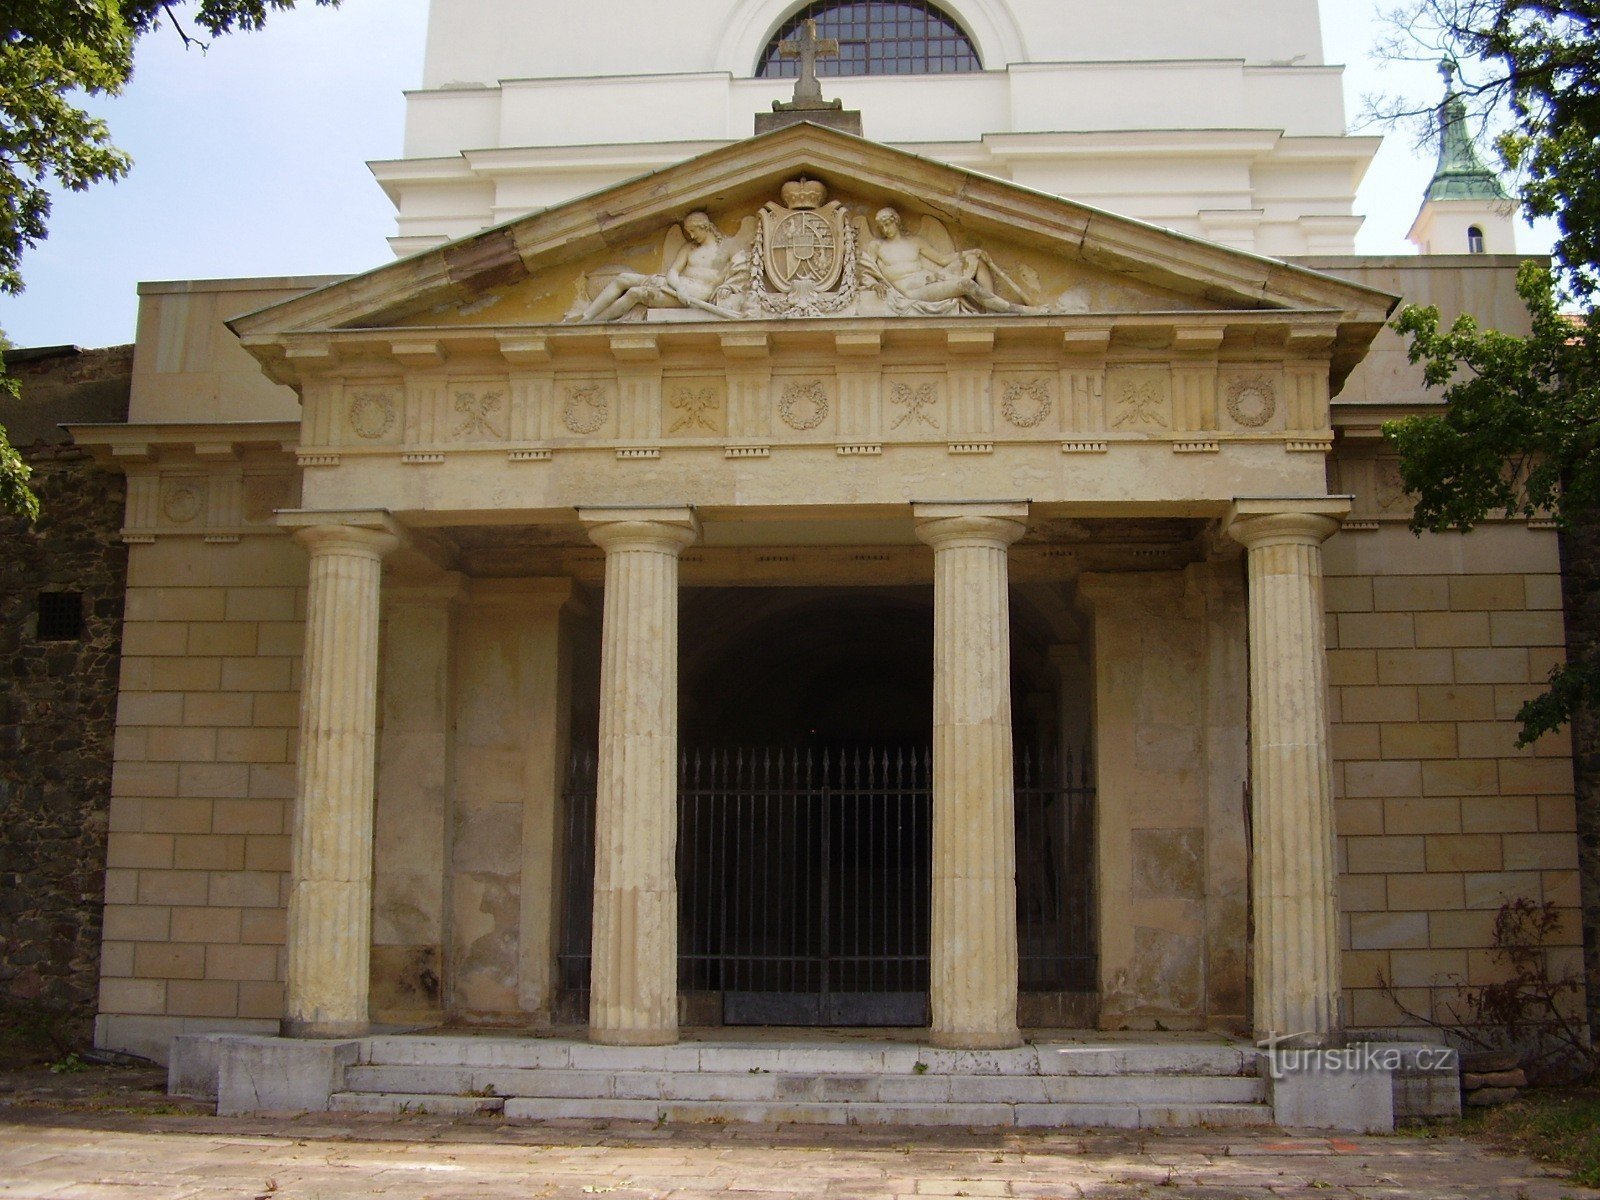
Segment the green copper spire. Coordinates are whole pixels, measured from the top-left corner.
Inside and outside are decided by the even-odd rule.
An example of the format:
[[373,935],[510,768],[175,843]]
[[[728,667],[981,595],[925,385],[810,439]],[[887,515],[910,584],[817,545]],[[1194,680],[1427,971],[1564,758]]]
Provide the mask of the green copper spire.
[[1440,112],[1441,142],[1436,170],[1426,194],[1426,200],[1507,200],[1508,196],[1498,175],[1481,158],[1467,128],[1466,106],[1453,86],[1454,64],[1447,60],[1439,67],[1445,81],[1445,95]]

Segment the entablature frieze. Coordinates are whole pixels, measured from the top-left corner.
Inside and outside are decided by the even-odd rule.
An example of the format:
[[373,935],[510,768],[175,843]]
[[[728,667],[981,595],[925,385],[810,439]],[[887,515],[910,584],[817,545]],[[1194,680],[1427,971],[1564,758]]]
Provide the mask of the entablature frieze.
[[439,331],[436,340],[376,330],[289,338],[304,415],[298,458],[303,467],[337,467],[345,456],[393,456],[405,465],[431,465],[456,452],[490,452],[530,464],[573,451],[600,451],[622,459],[653,460],[674,446],[719,446],[727,458],[759,458],[791,444],[832,446],[841,457],[876,456],[886,445],[942,443],[951,454],[989,454],[1010,443],[1058,442],[1064,454],[1106,454],[1122,442],[1167,442],[1175,453],[1220,453],[1233,442],[1273,442],[1287,453],[1325,453],[1331,444],[1328,380],[1337,327],[1320,314],[1250,313],[1133,316],[1099,321],[1011,318],[953,324],[934,322],[762,323],[563,328],[541,333]]
[[299,503],[301,475],[295,453],[302,426],[284,421],[78,425],[69,427],[76,443],[89,451],[99,464],[127,476],[127,495],[122,540],[129,545],[150,544],[159,536],[194,537],[213,544],[236,544],[244,536],[280,535],[275,514]]

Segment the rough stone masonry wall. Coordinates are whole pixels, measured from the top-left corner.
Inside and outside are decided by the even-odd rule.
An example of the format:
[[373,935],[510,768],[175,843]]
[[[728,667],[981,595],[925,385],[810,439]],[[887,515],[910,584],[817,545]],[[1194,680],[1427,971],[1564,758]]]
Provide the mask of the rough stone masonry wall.
[[194,538],[167,537],[132,549],[129,562],[115,773],[112,788],[98,1044],[164,1059],[171,1035],[191,1029],[275,1031],[282,1010],[283,942],[306,569],[305,556],[285,534],[244,535],[236,544],[201,544]]
[[[1447,1021],[1461,985],[1485,984],[1502,976],[1491,952],[1495,912],[1510,898],[1555,901],[1565,918],[1550,959],[1556,972],[1580,968],[1581,953],[1572,765],[1565,731],[1519,751],[1515,715],[1563,654],[1562,601],[1554,533],[1508,523],[1483,526],[1469,535],[1411,535],[1401,523],[1387,523],[1371,531],[1345,531],[1327,544],[1326,583],[1336,819],[1339,836],[1341,923],[1347,1019],[1358,1029],[1411,1025],[1399,1006]],[[1380,988],[1381,978],[1395,985],[1393,997]]]
[[[117,535],[123,514],[124,480],[95,470],[83,454],[71,446],[37,445],[26,454],[35,470],[32,485],[42,501],[42,515],[32,528],[16,517],[0,517],[0,1008],[15,1035],[23,1022],[38,1022],[68,1043],[84,1039],[95,1013],[107,813],[126,553]],[[40,641],[37,636],[38,594],[46,589],[84,593],[84,633],[80,639]]]

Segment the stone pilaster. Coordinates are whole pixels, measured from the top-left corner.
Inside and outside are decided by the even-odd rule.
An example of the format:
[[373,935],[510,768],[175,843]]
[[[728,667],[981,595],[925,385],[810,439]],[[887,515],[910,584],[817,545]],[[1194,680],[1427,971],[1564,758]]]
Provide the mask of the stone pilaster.
[[574,602],[574,586],[570,579],[539,579],[528,597],[527,614],[529,625],[526,644],[532,685],[527,737],[526,791],[522,824],[522,872],[520,896],[518,1001],[522,1010],[542,1026],[550,1023],[559,935],[562,791],[569,751],[571,688],[571,662],[562,616]]
[[1024,503],[916,504],[917,536],[935,551],[934,710],[934,763],[931,982],[932,1036],[941,1045],[981,1049],[1018,1045],[1015,850],[1007,547],[1024,532],[1027,507]]
[[1323,1045],[1341,1037],[1336,901],[1335,828],[1332,814],[1321,544],[1337,530],[1350,502],[1344,497],[1303,500],[1242,500],[1235,503],[1226,523],[1227,532],[1247,548],[1253,856],[1251,870],[1254,917],[1254,1025],[1259,1037],[1274,1034]]
[[602,640],[599,749],[597,784],[590,1032],[596,1042],[637,1045],[670,1043],[677,1039],[677,896],[675,872],[677,755],[678,559],[683,549],[697,540],[698,522],[690,508],[582,510],[591,538],[606,551]]
[[304,524],[295,535],[310,555],[301,709],[298,778],[292,837],[292,875],[287,934],[287,986],[283,1032],[290,1036],[355,1036],[367,1031],[371,940],[373,805],[381,558],[399,543],[385,518],[378,525]]

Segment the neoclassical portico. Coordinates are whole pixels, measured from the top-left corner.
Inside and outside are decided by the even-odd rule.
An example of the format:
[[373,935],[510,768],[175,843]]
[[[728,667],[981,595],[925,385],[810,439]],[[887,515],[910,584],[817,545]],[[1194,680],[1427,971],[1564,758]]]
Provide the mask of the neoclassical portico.
[[[790,966],[787,1001],[876,986],[900,1021],[918,1012],[936,1043],[977,1049],[1016,1045],[1021,1024],[1097,1021],[1110,1028],[1256,1030],[1329,1041],[1339,1032],[1319,553],[1347,505],[1325,492],[1331,396],[1380,325],[1393,298],[1315,273],[1239,254],[802,125],[700,159],[238,320],[243,343],[302,399],[299,508],[281,514],[311,553],[285,1030],[338,1037],[379,1019],[546,1025],[585,1016],[594,1041],[648,1046],[723,1012],[716,998],[770,992],[741,973],[747,960],[849,962],[826,985]],[[785,588],[822,606],[859,588],[931,621],[925,651],[894,631],[921,696],[900,745],[846,777],[839,766],[850,728],[800,789],[792,765],[697,793],[710,809],[686,816],[680,702],[680,601],[737,615],[744,587],[781,615]],[[1018,770],[1018,743],[1071,729],[1097,764],[1081,818],[1065,821],[1066,785]],[[441,762],[412,773],[390,752],[377,804],[383,855],[408,853],[387,821],[411,821],[439,844],[405,862],[372,863],[374,711],[387,714],[381,738],[441,747]],[[835,945],[840,925],[886,928],[879,894],[838,890],[868,878],[911,889],[893,985],[874,953]],[[748,880],[769,801],[794,851],[759,888]],[[705,916],[682,945],[686,869],[699,905],[745,904],[736,921]],[[838,842],[865,832],[892,790],[898,841]],[[388,570],[409,601],[390,612],[378,583],[383,556],[405,537]],[[1073,983],[1040,984],[1039,961],[1063,962],[1072,927]],[[780,694],[794,672],[768,644],[758,653]],[[1057,884],[1071,842],[1082,888]],[[898,754],[910,764],[897,791],[881,771]],[[746,909],[780,911],[781,938]],[[379,628],[406,669],[378,660]],[[724,634],[697,616],[697,638]]]
[[[1028,526],[1028,503],[957,500],[909,506],[915,537],[933,550],[933,813],[930,1007],[934,1042],[954,1047],[997,1048],[1018,1043],[1018,960],[1008,557]],[[702,535],[702,523],[690,506],[580,509],[582,528],[604,550],[590,1035],[597,1043],[668,1044],[678,1038],[677,755],[680,559]],[[1342,496],[1236,499],[1216,524],[1246,548],[1254,844],[1250,881],[1255,915],[1253,1028],[1323,1044],[1340,1036],[1319,548],[1349,506]],[[285,513],[311,560],[302,732],[289,929],[290,985],[283,1031],[296,1036],[347,1037],[367,1030],[373,862],[373,793],[382,559],[405,533],[383,512]],[[1105,615],[1127,598],[1084,582],[1085,594]],[[1119,764],[1102,766],[1113,797]],[[1101,661],[1102,675],[1125,671],[1126,664]],[[524,873],[524,889],[551,886]]]

